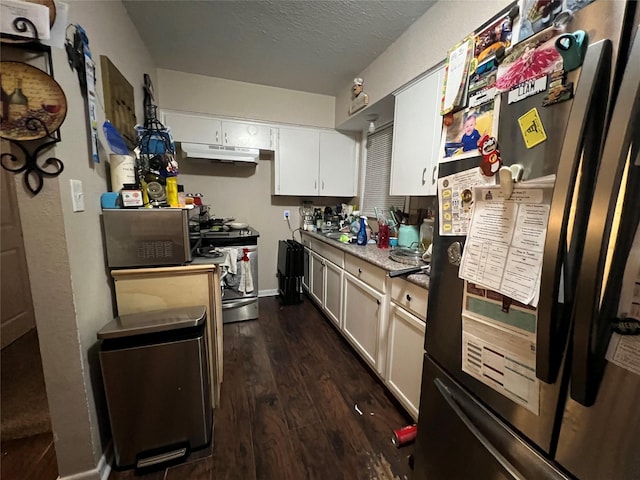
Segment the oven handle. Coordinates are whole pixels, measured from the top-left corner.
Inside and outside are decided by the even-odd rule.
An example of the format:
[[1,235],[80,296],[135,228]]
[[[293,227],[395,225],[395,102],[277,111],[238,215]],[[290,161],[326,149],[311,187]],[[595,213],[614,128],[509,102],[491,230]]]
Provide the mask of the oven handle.
[[222,309],[225,310],[225,309],[238,308],[243,306],[248,305],[257,301],[258,297],[252,297],[250,298],[237,300],[227,301],[223,301],[222,304]]

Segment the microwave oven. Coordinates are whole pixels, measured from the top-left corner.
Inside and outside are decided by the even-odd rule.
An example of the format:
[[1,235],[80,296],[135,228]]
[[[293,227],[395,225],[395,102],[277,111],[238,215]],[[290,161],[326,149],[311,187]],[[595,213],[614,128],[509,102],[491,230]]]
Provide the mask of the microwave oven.
[[108,268],[121,268],[182,265],[192,260],[189,236],[188,219],[188,210],[175,208],[142,208],[138,209],[104,209],[102,215]]

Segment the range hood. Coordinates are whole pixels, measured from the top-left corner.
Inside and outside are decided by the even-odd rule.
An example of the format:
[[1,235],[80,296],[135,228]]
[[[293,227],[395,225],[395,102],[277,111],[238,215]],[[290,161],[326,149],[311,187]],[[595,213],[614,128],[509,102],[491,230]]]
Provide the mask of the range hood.
[[182,142],[181,147],[184,158],[191,158],[206,159],[216,161],[227,162],[250,165],[255,165],[259,157],[259,150],[254,148],[230,147],[226,147],[215,145],[196,143],[190,143]]

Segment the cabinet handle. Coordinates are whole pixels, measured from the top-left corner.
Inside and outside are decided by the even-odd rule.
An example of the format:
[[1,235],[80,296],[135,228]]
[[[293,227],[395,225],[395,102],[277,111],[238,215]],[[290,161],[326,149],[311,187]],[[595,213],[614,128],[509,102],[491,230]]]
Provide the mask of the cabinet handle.
[[411,301],[411,297],[408,293],[406,296],[406,299],[407,301]]
[[225,132],[224,137],[224,143],[227,144],[228,144],[228,137],[227,132]]
[[379,299],[376,299],[377,304],[380,305],[381,303]]
[[362,272],[361,268],[358,268],[358,274],[361,274]]
[[436,182],[435,174],[436,174],[437,169],[437,165],[433,167],[432,176],[432,184],[433,186]]
[[216,143],[219,143],[219,131],[216,131]]
[[322,190],[326,189],[325,188],[325,184],[323,179],[322,184]]
[[314,191],[317,187],[317,181],[318,180],[314,181]]
[[425,174],[427,169],[426,166],[423,170],[422,175],[422,185],[425,185],[426,181],[425,180]]

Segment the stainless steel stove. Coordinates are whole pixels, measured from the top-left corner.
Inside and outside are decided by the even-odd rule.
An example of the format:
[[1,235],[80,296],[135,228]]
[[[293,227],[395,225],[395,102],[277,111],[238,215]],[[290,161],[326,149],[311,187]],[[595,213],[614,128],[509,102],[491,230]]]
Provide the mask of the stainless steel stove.
[[258,318],[258,242],[259,232],[249,227],[245,229],[216,231],[204,231],[190,234],[193,260],[191,264],[219,264],[221,281],[223,289],[222,298],[223,322],[227,323],[254,319]]

